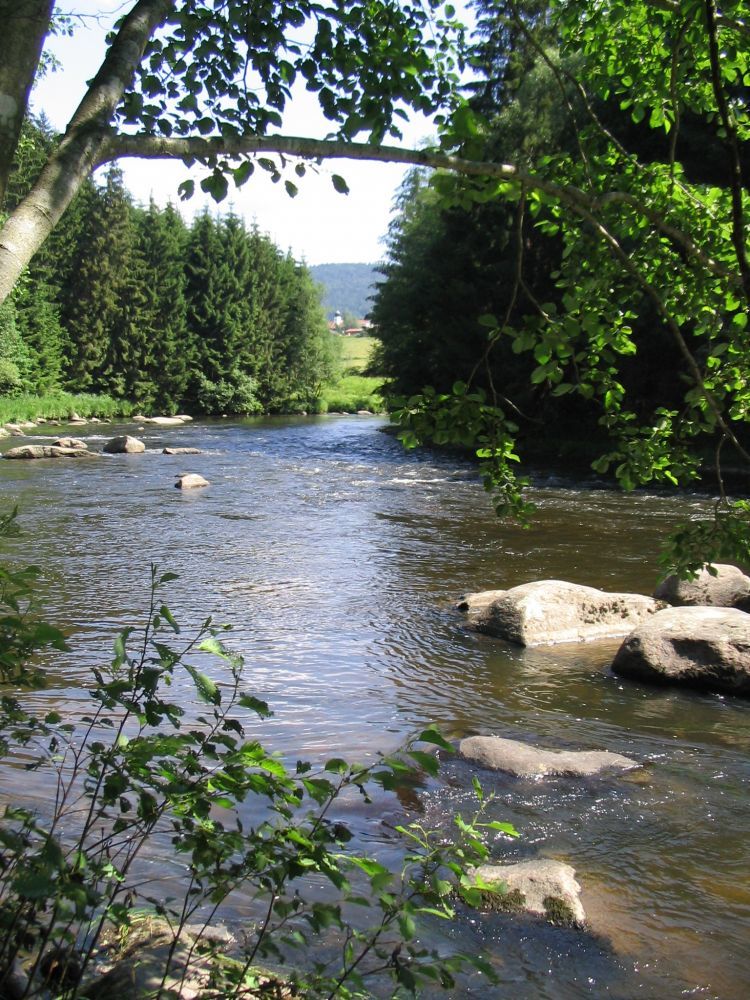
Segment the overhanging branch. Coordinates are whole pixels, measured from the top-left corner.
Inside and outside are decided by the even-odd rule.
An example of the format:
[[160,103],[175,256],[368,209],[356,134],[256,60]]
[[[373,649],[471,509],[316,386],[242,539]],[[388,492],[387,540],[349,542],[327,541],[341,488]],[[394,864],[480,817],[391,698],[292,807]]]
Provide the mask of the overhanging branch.
[[667,237],[685,256],[717,276],[741,285],[741,275],[727,268],[698,246],[690,236],[669,222],[655,210],[628,192],[612,191],[599,196],[570,185],[559,184],[511,164],[467,159],[430,149],[412,149],[339,140],[276,135],[270,136],[196,137],[165,137],[146,135],[112,134],[102,145],[97,164],[125,158],[214,161],[221,157],[235,158],[263,154],[277,154],[306,159],[323,160],[339,159],[396,163],[430,168],[468,176],[515,183],[544,193],[566,205],[580,217],[588,219],[600,208],[614,201],[625,203],[638,212]]

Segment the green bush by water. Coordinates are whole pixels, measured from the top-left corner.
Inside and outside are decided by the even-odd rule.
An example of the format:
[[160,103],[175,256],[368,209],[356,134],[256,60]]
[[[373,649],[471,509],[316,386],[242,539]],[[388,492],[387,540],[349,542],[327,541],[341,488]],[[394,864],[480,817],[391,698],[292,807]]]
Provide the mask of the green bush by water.
[[383,412],[385,408],[380,391],[384,383],[381,378],[358,375],[346,375],[334,383],[323,387],[321,394],[322,412],[333,412],[337,411],[354,412],[365,409],[374,412]]
[[[189,953],[203,971],[210,968],[212,997],[258,996],[258,961],[284,966],[282,995],[352,998],[370,995],[373,978],[397,996],[455,988],[455,972],[469,966],[495,981],[493,970],[480,955],[440,954],[421,945],[419,925],[428,919],[454,920],[457,895],[474,904],[481,889],[466,871],[487,859],[486,831],[516,832],[506,824],[482,821],[483,797],[477,784],[478,810],[468,821],[456,816],[452,839],[412,821],[394,828],[405,846],[400,871],[390,871],[374,857],[360,854],[336,804],[351,793],[369,802],[371,789],[393,790],[417,768],[434,775],[438,766],[433,748],[452,749],[434,728],[426,730],[396,753],[367,768],[337,758],[315,764],[299,761],[291,767],[245,732],[243,719],[270,715],[265,703],[242,690],[242,658],[226,648],[208,617],[198,629],[184,633],[159,595],[175,575],[153,573],[149,604],[142,626],[125,628],[115,639],[112,660],[91,670],[89,713],[76,720],[51,711],[39,715],[18,699],[19,689],[44,687],[43,671],[27,664],[41,648],[67,649],[63,635],[31,616],[36,569],[11,570],[0,563],[0,684],[9,685],[0,699],[0,766],[26,758],[31,769],[45,771],[54,793],[43,813],[30,809],[18,796],[0,808],[0,993],[10,996],[53,995],[59,1000],[82,998],[99,975],[103,939],[111,929],[126,936],[135,916],[149,911],[164,920],[175,939],[157,972],[162,982],[147,993],[151,1000],[180,996],[176,952],[188,924],[211,927],[228,895],[239,888],[253,909],[238,955],[226,956],[206,940]],[[140,855],[168,842],[184,873],[183,884],[173,881],[167,901],[137,866]],[[192,682],[195,705],[178,704],[170,697],[181,674]],[[0,518],[0,538],[17,533],[13,514]],[[244,802],[260,804],[261,820],[250,823]],[[321,899],[314,885],[328,885],[336,897]]]
[[83,418],[96,417],[106,419],[129,416],[134,410],[134,404],[123,400],[116,400],[108,396],[88,394],[74,394],[62,392],[41,396],[26,394],[0,397],[0,424],[22,420],[32,421],[39,418],[63,420],[69,419],[74,413]]

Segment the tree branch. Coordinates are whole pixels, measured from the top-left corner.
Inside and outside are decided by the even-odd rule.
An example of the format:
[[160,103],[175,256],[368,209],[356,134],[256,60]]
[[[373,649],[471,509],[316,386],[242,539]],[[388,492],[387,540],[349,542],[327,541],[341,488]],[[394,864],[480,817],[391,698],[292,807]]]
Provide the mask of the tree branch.
[[576,205],[590,213],[612,201],[626,203],[644,216],[689,258],[693,259],[713,274],[740,283],[741,276],[728,269],[697,245],[689,235],[667,221],[663,216],[631,194],[619,191],[608,192],[598,197],[571,185],[561,185],[511,164],[471,160],[429,149],[420,150],[353,142],[337,139],[317,139],[282,135],[264,136],[253,135],[221,138],[188,137],[184,138],[141,135],[112,134],[102,146],[96,165],[123,158],[166,159],[195,159],[201,161],[213,161],[222,156],[231,158],[270,153],[317,160],[340,159],[400,163],[447,171],[471,177],[493,178],[501,181],[514,182],[545,193],[576,210]]

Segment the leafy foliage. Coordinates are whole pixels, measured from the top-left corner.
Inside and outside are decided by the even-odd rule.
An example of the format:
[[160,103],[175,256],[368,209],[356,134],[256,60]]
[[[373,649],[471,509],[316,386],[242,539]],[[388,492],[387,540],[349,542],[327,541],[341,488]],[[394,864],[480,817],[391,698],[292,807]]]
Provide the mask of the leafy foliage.
[[[495,405],[514,393],[503,367],[507,349],[529,363],[531,383],[544,398],[587,414],[598,408],[598,426],[612,442],[594,466],[601,472],[610,470],[626,490],[648,483],[688,485],[713,466],[719,469],[715,527],[685,530],[676,536],[683,551],[671,554],[684,572],[720,556],[746,564],[750,552],[747,510],[725,496],[720,460],[731,451],[745,469],[750,462],[747,427],[749,409],[747,320],[750,301],[747,231],[748,194],[743,175],[750,125],[744,94],[749,77],[743,4],[667,4],[555,0],[542,17],[538,5],[482,1],[489,38],[513,33],[522,51],[516,59],[503,58],[491,83],[444,129],[442,146],[476,157],[501,147],[509,110],[524,95],[520,75],[508,90],[515,65],[533,64],[547,74],[569,134],[563,149],[522,147],[511,152],[529,167],[517,182],[464,182],[439,174],[432,182],[443,210],[476,213],[501,198],[559,250],[550,295],[543,292],[528,267],[526,229],[519,226],[505,253],[513,275],[507,298],[514,308],[475,310],[468,322],[485,326],[488,345],[478,357],[478,369],[494,356],[500,376],[489,396]],[[712,163],[710,174],[696,166],[692,143],[683,141],[682,131],[703,135]],[[438,424],[453,403],[443,391],[432,395]],[[642,138],[643,130],[667,136],[662,151]]]
[[[453,988],[456,972],[468,965],[494,978],[482,956],[439,955],[419,943],[419,924],[425,920],[453,918],[455,899],[475,892],[468,870],[486,857],[485,830],[517,835],[510,825],[484,821],[482,794],[474,817],[457,817],[453,841],[414,822],[395,828],[404,842],[403,867],[394,873],[371,855],[359,853],[336,805],[354,794],[369,802],[373,789],[393,790],[417,768],[435,775],[438,761],[430,750],[451,748],[437,731],[428,727],[400,751],[367,768],[335,758],[317,765],[299,761],[292,768],[245,732],[247,716],[268,717],[267,704],[241,688],[242,659],[225,645],[210,618],[186,636],[159,594],[175,575],[152,572],[150,605],[143,628],[128,627],[116,638],[110,664],[92,669],[91,709],[79,719],[64,719],[53,710],[40,719],[10,696],[3,697],[0,730],[5,755],[23,750],[30,770],[40,771],[56,790],[47,810],[38,813],[21,804],[5,805],[0,820],[0,982],[21,982],[21,993],[51,985],[64,1000],[84,995],[102,960],[104,930],[113,927],[126,931],[143,906],[167,921],[173,936],[157,995],[167,997],[171,962],[186,925],[197,920],[208,928],[232,892],[240,890],[256,919],[239,955],[225,956],[205,945],[193,957],[204,970],[210,965],[212,995],[243,996],[259,984],[258,961],[284,966],[284,987],[310,997],[360,997],[374,978],[385,978],[396,995],[415,993],[419,986]],[[31,622],[22,608],[33,590],[34,570],[0,571],[0,602],[8,612],[0,629],[0,678],[22,687],[43,682],[40,671],[26,668],[26,657],[45,644],[66,648],[59,632]],[[144,856],[166,841],[185,872],[180,891],[166,895],[150,875]],[[184,677],[192,683],[196,704],[192,708],[174,696]],[[14,530],[13,515],[0,522],[0,536]],[[319,892],[322,881],[334,894]]]

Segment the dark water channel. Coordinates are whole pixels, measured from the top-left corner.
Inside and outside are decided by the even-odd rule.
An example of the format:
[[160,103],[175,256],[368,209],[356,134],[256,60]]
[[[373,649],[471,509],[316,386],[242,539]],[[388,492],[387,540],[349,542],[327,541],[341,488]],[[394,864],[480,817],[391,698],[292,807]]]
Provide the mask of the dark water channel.
[[[493,843],[496,858],[554,857],[575,866],[594,933],[572,932],[497,916],[464,915],[447,933],[453,944],[488,951],[498,962],[504,985],[492,988],[471,980],[455,995],[499,998],[700,997],[740,1000],[749,994],[750,904],[747,792],[750,781],[750,705],[729,698],[642,687],[607,673],[608,646],[524,650],[467,631],[451,604],[464,591],[506,587],[541,578],[558,578],[614,590],[650,592],[656,579],[658,539],[680,518],[700,511],[706,501],[644,494],[626,497],[604,490],[541,479],[533,494],[540,511],[532,532],[496,522],[481,488],[456,460],[404,453],[376,418],[332,417],[194,425],[138,431],[150,449],[145,455],[104,457],[93,462],[0,462],[2,499],[19,504],[23,537],[7,546],[12,556],[41,565],[48,618],[70,628],[74,649],[45,697],[73,714],[82,709],[89,666],[107,657],[115,631],[143,612],[151,561],[180,574],[166,596],[179,622],[197,622],[210,613],[233,624],[232,642],[247,658],[249,687],[272,704],[276,717],[257,726],[265,744],[294,758],[334,754],[367,761],[428,722],[437,722],[452,739],[475,733],[503,735],[553,747],[608,749],[638,758],[646,769],[615,781],[530,783],[482,775],[484,785],[497,793],[494,814],[517,825],[522,839]],[[438,826],[455,810],[470,811],[470,773],[460,762],[452,761],[406,805]],[[355,817],[358,835],[387,860],[396,860],[380,811]],[[183,493],[172,488],[175,472],[198,471],[211,481],[210,489]],[[203,455],[169,457],[158,453],[164,444],[201,447]],[[93,448],[120,429],[86,427],[82,435]],[[3,796],[19,794],[12,774],[3,773]],[[392,820],[403,821],[403,803],[394,802]]]

